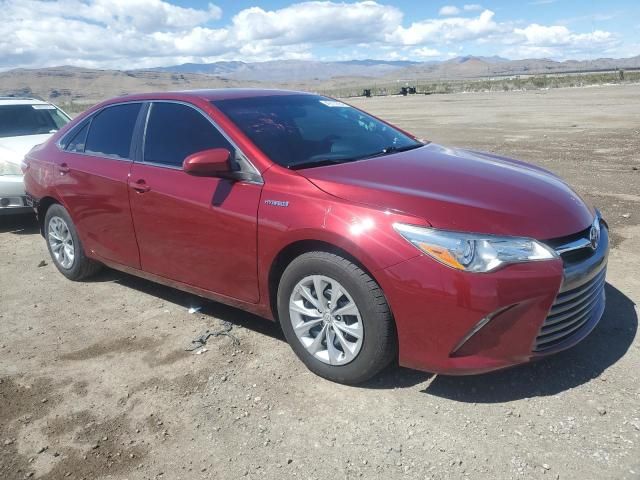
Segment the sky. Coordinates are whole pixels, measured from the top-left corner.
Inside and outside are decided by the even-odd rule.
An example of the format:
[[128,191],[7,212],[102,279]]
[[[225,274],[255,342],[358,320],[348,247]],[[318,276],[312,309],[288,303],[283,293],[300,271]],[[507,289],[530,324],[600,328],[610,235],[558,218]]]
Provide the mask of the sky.
[[533,0],[465,2],[418,0],[369,0],[352,2],[326,1],[295,2],[279,0],[243,0],[210,2],[204,0],[0,0],[0,70],[67,65],[96,68],[127,69],[174,65],[188,62],[207,63],[225,60],[258,61],[293,59],[328,60],[374,59],[428,61],[470,55],[521,58],[588,59],[603,57],[628,57],[640,54],[640,0]]

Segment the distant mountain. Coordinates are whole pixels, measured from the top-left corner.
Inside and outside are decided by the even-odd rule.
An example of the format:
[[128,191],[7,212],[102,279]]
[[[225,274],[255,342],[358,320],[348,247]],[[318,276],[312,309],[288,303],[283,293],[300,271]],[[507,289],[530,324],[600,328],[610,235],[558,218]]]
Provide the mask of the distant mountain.
[[347,77],[351,76],[368,77],[380,77],[401,69],[422,63],[414,61],[379,60],[366,59],[364,60],[332,61],[289,60],[248,63],[236,61],[201,64],[190,63],[173,66],[155,68],[150,70],[173,73],[186,73],[205,74],[225,77],[231,79],[247,81],[303,81],[324,80],[336,77]]
[[487,57],[468,56],[458,57],[435,64],[418,64],[394,71],[384,77],[388,80],[395,79],[418,80],[435,80],[445,79],[449,80],[504,76],[543,74],[553,74],[624,69],[640,69],[640,56],[622,59],[603,58],[583,61],[569,60],[561,62],[548,59],[535,59],[509,60],[498,57]]
[[332,62],[331,63],[343,64],[358,65],[368,66],[385,65],[393,66],[398,67],[405,67],[421,63],[417,61],[399,60],[381,60],[365,59],[363,60],[352,60]]
[[386,80],[393,79],[454,79],[533,74],[610,70],[620,68],[640,68],[640,56],[624,59],[610,59],[606,58],[582,61],[570,60],[561,62],[548,59],[533,59],[511,60],[498,56],[479,56],[467,55],[440,61],[436,60],[423,62],[403,60],[381,60],[373,59],[338,61],[294,60],[279,60],[260,62],[223,61],[205,64],[190,63],[153,69],[149,71],[173,73],[210,75],[231,81],[254,82],[299,83],[323,82],[334,79],[355,77]]
[[174,73],[189,73],[215,75],[225,75],[233,72],[242,67],[246,63],[239,61],[222,61],[218,62],[205,64],[187,63],[179,65],[167,67],[161,67],[150,69],[152,71],[156,71]]
[[378,60],[322,61],[290,60],[250,63],[237,61],[219,62],[208,64],[187,64],[148,70],[100,70],[66,66],[37,69],[18,69],[0,72],[0,94],[36,95],[57,102],[95,103],[106,98],[137,92],[232,87],[253,87],[286,88],[311,91],[331,91],[347,89],[356,92],[378,85],[398,85],[399,81],[414,84],[433,81],[487,78],[491,77],[554,74],[622,69],[640,69],[640,56],[623,59],[606,58],[582,61],[570,60],[560,62],[548,59],[509,60],[499,57],[462,56],[443,61],[416,62],[412,61]]
[[462,56],[456,57],[447,62],[454,63],[465,63],[474,60],[478,60],[487,63],[494,64],[506,62],[509,62],[510,60],[506,58],[498,56],[475,56],[470,55],[466,56]]
[[234,87],[245,86],[261,86],[260,82],[247,82],[233,81],[220,77],[198,74],[143,71],[100,70],[65,66],[39,69],[16,69],[0,73],[0,94],[15,94],[23,96],[36,96],[59,103],[76,102],[86,104],[96,103],[105,99],[136,92],[140,93],[158,91]]

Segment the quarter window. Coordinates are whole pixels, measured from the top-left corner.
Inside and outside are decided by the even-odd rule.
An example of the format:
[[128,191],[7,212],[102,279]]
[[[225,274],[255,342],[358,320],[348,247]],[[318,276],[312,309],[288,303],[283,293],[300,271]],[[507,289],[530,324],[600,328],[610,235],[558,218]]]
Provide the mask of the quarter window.
[[87,135],[89,128],[89,122],[87,122],[73,137],[66,146],[66,150],[72,152],[84,152]]
[[185,159],[192,154],[205,150],[216,148],[226,148],[233,152],[233,148],[223,135],[199,112],[193,108],[182,104],[157,102],[152,104],[149,120],[147,125],[144,152],[144,161],[152,163],[181,167]]
[[91,122],[86,141],[85,152],[109,156],[115,158],[128,159],[130,156],[131,145],[133,133],[137,118],[141,107],[141,103],[131,103],[107,107],[96,115]]

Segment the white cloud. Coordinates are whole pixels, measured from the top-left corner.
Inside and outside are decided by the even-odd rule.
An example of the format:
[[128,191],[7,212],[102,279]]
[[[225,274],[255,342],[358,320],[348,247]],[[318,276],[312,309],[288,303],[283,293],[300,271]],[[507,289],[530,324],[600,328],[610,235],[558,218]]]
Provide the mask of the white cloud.
[[417,57],[424,58],[440,57],[442,54],[439,50],[431,48],[425,47],[424,47],[412,50],[412,54]]
[[439,10],[439,15],[444,16],[450,16],[457,15],[461,13],[461,11],[458,7],[450,5],[442,6]]
[[321,1],[314,1],[296,4],[274,11],[266,11],[259,7],[251,7],[240,12],[232,20],[232,29],[239,41],[257,41],[267,40],[276,44],[291,44],[302,41],[329,42],[355,42],[381,40],[385,33],[390,33],[402,20],[402,12],[394,7],[382,5],[372,1],[366,1],[350,4]]
[[495,13],[485,9],[478,17],[472,18],[457,17],[444,19],[431,19],[413,23],[407,28],[400,26],[391,34],[386,37],[388,41],[395,42],[406,45],[412,45],[446,43],[457,41],[467,41],[490,35],[499,32],[501,28],[493,19]]
[[211,28],[208,23],[221,18],[221,9],[213,4],[204,9],[183,8],[162,0],[65,0],[51,1],[29,0],[0,0],[0,9],[3,13],[3,20],[0,24],[0,67],[57,65],[68,62],[77,65],[129,68],[144,65],[170,64],[179,58],[191,61],[212,61],[218,58],[229,58],[249,60],[268,60],[276,58],[308,58],[314,44],[340,45],[367,44],[371,42],[380,42],[402,22],[402,13],[399,9],[367,0],[351,4],[326,1],[314,1],[299,3],[278,10],[268,11],[258,7],[244,9],[234,16],[229,24],[220,28]]
[[459,7],[451,5],[445,5],[439,9],[439,16],[451,16],[460,15],[463,11],[468,12],[476,11],[480,11],[484,8],[478,4],[466,4],[460,9]]
[[512,46],[503,51],[503,55],[510,55],[520,58],[526,57],[537,58],[556,58],[560,59],[589,57],[593,55],[602,56],[619,45],[619,39],[610,32],[598,30],[587,33],[576,33],[561,25],[547,26],[536,24],[531,24],[523,28],[515,28],[511,37],[504,40]]
[[610,51],[621,44],[613,33],[601,30],[587,33],[574,32],[564,25],[515,25],[510,22],[496,20],[494,12],[473,3],[460,7],[446,6],[441,9],[442,18],[425,18],[406,24],[401,9],[371,0],[350,3],[334,1],[308,1],[273,10],[257,7],[246,8],[225,20],[219,7],[213,4],[200,8],[185,8],[164,0],[0,0],[0,68],[37,67],[70,64],[87,67],[116,68],[140,68],[189,62],[209,62],[226,59],[253,61],[310,58],[319,50],[325,58],[340,56],[355,51],[367,56],[399,50],[411,58],[447,57],[446,52],[467,49],[470,43],[509,52],[511,57],[586,55]]
[[613,35],[609,32],[597,30],[590,33],[578,34],[571,32],[566,26],[545,26],[537,24],[532,24],[524,28],[518,28],[514,29],[514,35],[522,37],[526,45],[543,46],[561,46],[587,44],[603,44],[610,43],[613,39]]
[[87,2],[76,0],[43,1],[35,0],[5,0],[0,3],[5,18],[13,18],[20,20],[28,18],[49,17],[53,18],[58,17],[95,22],[118,29],[133,28],[140,31],[147,32],[159,29],[173,29],[190,28],[221,17],[222,9],[210,3],[207,9],[197,9],[180,7],[162,0],[91,0]]

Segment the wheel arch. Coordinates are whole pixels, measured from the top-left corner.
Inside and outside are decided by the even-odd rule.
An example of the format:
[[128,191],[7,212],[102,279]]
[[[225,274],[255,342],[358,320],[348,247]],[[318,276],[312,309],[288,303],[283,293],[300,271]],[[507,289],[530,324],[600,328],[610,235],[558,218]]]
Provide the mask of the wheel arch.
[[37,209],[37,216],[40,232],[44,237],[44,223],[47,210],[53,205],[56,204],[62,205],[62,202],[51,196],[45,196],[38,201]]
[[275,321],[279,323],[279,318],[277,310],[277,298],[278,288],[282,275],[289,264],[296,258],[305,253],[316,251],[321,251],[335,254],[343,257],[356,265],[371,277],[382,288],[380,283],[372,271],[365,264],[344,248],[327,241],[312,239],[304,239],[295,241],[283,247],[274,257],[269,270],[268,279],[268,287],[269,303],[271,312]]

